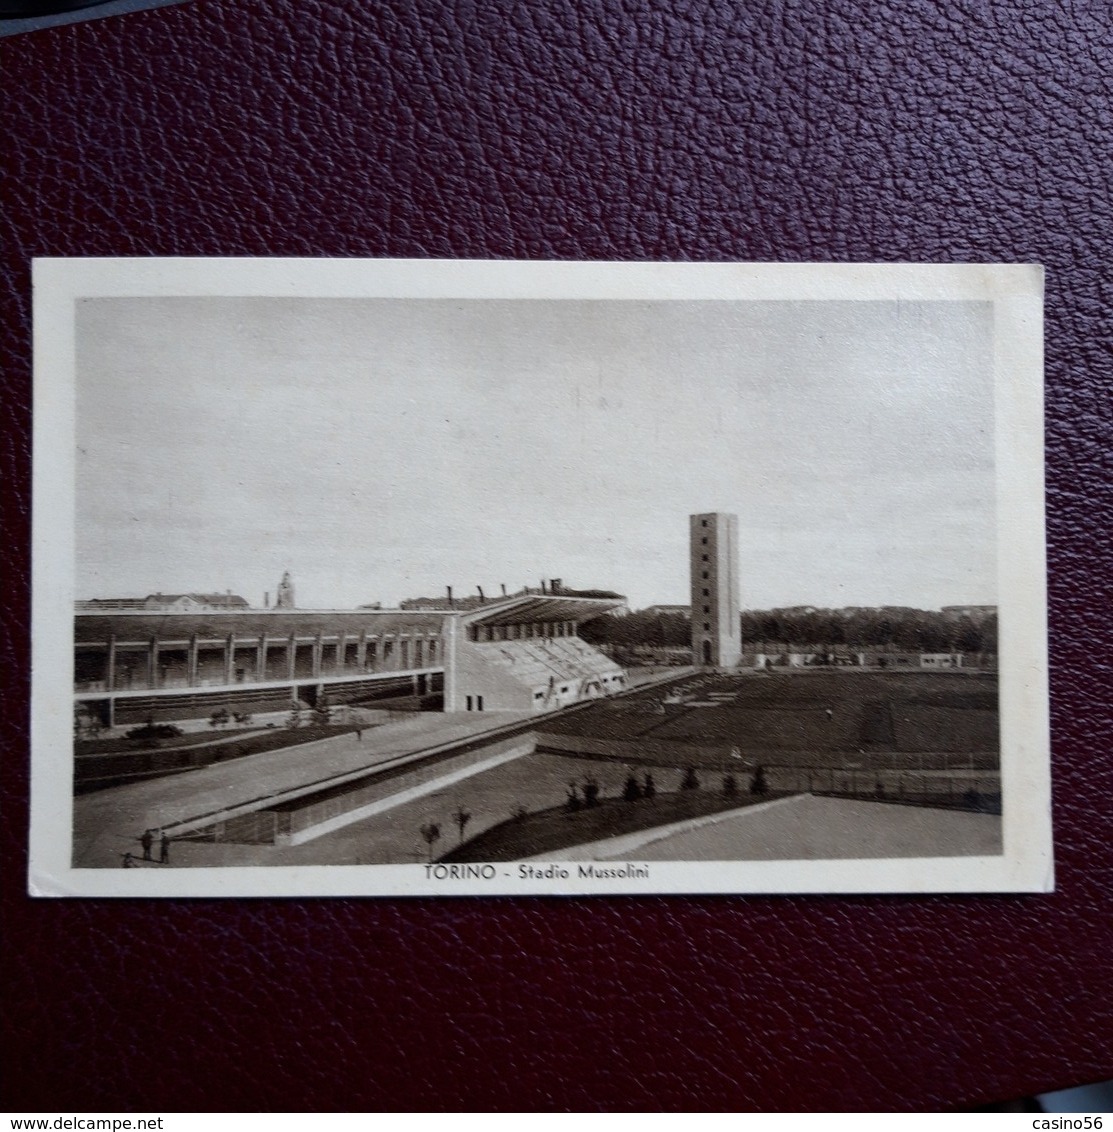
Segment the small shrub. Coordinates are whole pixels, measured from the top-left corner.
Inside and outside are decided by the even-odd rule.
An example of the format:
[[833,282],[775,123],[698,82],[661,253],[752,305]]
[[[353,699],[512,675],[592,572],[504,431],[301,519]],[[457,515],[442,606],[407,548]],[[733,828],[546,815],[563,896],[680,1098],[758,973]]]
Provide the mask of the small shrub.
[[756,769],[750,783],[750,793],[754,795],[765,795],[768,791],[768,786],[764,768],[759,765]]
[[583,801],[584,808],[590,808],[595,807],[598,803],[600,795],[600,787],[598,781],[590,776],[586,776],[582,785]]
[[734,796],[737,792],[737,781],[733,773],[727,773],[724,777],[722,783],[722,791],[725,796]]
[[331,707],[326,697],[323,693],[319,698],[313,712],[313,720],[316,725],[324,727],[329,726],[331,719]]
[[645,772],[642,790],[644,798],[654,798],[657,792],[655,782],[651,773]]
[[694,767],[688,766],[685,771],[681,784],[681,790],[697,790],[700,786],[699,778]]
[[458,828],[460,842],[462,843],[466,826],[470,821],[472,816],[470,812],[461,806],[452,815],[454,821]]
[[626,780],[623,791],[623,801],[632,802],[639,800],[643,795],[642,789],[635,775],[631,772]]
[[441,831],[438,823],[428,823],[420,826],[420,832],[423,839],[428,847],[429,860],[432,861],[433,845],[441,837]]
[[74,721],[74,737],[79,740],[83,738],[96,738],[103,729],[103,723],[97,715],[75,710]]
[[566,798],[564,808],[571,812],[578,811],[582,806],[582,800],[579,793],[578,783],[575,781],[570,781],[567,785]]

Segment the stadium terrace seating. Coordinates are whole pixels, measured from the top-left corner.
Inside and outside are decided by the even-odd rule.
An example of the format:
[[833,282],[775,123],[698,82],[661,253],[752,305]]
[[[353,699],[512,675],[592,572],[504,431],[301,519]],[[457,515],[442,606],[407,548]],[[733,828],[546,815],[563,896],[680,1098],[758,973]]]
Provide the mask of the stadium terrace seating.
[[547,686],[554,681],[561,683],[596,679],[615,688],[621,685],[606,678],[622,674],[621,669],[605,655],[578,638],[567,637],[563,638],[539,638],[528,640],[493,642],[477,646],[485,657],[508,670],[517,682],[532,688]]

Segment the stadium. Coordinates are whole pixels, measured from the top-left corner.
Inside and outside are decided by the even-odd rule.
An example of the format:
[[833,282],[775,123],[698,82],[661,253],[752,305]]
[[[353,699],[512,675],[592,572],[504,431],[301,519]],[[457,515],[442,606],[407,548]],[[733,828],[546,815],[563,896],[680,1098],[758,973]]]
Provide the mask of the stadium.
[[[710,513],[690,516],[691,642],[688,665],[628,671],[580,635],[581,628],[626,606],[612,590],[569,590],[558,580],[511,595],[412,600],[397,609],[309,610],[295,608],[287,575],[274,608],[252,609],[230,595],[166,595],[85,603],[75,614],[76,791],[74,864],[110,867],[145,828],[175,841],[175,865],[466,862],[647,856],[908,856],[1001,852],[997,677],[954,654],[858,653],[850,666],[830,657],[777,664],[741,641],[735,516]],[[455,822],[456,844],[438,844]]]

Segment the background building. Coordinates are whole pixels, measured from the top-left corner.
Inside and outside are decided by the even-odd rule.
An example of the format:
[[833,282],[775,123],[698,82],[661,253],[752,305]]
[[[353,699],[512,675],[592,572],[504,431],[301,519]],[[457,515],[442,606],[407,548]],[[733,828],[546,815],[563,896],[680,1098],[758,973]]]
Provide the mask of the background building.
[[951,606],[943,606],[941,612],[944,617],[951,620],[960,620],[966,617],[978,623],[997,616],[998,609],[996,605],[953,605]]
[[292,609],[296,607],[294,586],[289,572],[285,571],[279,583],[276,598],[276,607],[280,609]]
[[96,599],[76,602],[76,608],[80,611],[91,611],[160,610],[170,612],[186,612],[249,609],[249,604],[244,598],[227,591],[223,593],[151,594],[143,598],[114,598]]

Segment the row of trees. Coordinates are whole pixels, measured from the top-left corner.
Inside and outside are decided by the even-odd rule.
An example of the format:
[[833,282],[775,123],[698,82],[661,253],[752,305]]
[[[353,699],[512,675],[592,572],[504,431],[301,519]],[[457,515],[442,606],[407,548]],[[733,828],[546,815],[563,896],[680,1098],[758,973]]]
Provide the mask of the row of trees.
[[[285,721],[285,726],[290,729],[299,729],[304,725],[327,726],[333,722],[333,708],[323,694],[312,709],[308,709],[299,701],[291,701],[289,713]],[[250,727],[255,719],[250,712],[230,711],[223,707],[211,712],[208,721],[213,730],[222,730],[234,724],[240,727]],[[74,715],[74,734],[77,739],[97,738],[104,729],[104,724],[97,715],[81,710],[80,704]],[[157,725],[150,718],[145,725],[127,731],[124,737],[134,739],[156,739],[182,736],[181,728],[168,724]]]
[[[569,813],[598,806],[604,798],[599,780],[589,773],[568,782],[564,808]],[[644,799],[651,800],[657,796],[658,791],[653,774],[648,770],[639,775],[631,769],[626,779],[620,796],[623,801],[632,803]],[[427,848],[428,858],[432,862],[436,844],[444,834],[440,821],[427,821],[420,826],[419,833]],[[751,795],[760,796],[767,794],[769,789],[764,768],[757,765],[744,787]],[[459,804],[450,817],[457,830],[458,843],[463,844],[466,828],[472,819],[472,813]],[[689,766],[684,769],[678,787],[679,791],[697,791],[703,787],[695,767]],[[743,792],[743,786],[735,775],[729,772],[722,775],[719,788],[723,796],[731,797]],[[511,812],[511,819],[517,821],[529,816],[526,807],[518,805]]]
[[[574,781],[568,784],[565,809],[573,811],[598,805],[600,800],[599,782],[587,774],[580,784]],[[647,771],[640,777],[632,770],[625,781],[621,796],[624,801],[629,802],[655,798],[658,792],[652,773]],[[769,791],[764,767],[758,765],[750,777],[748,785],[749,794],[764,795]],[[680,792],[701,790],[701,782],[695,766],[689,766],[684,769],[679,786]],[[735,774],[728,772],[721,777],[721,791],[724,796],[732,796],[741,792],[739,781]]]
[[225,708],[220,708],[213,712],[209,718],[210,726],[215,729],[222,729],[234,723],[242,727],[250,726],[254,718],[250,713],[235,711],[231,713]]
[[[751,649],[765,644],[874,648],[891,647],[902,651],[935,652],[995,653],[997,649],[997,616],[982,619],[949,617],[940,612],[905,608],[799,611],[787,610],[743,612],[740,619],[742,639]],[[583,625],[579,632],[589,643],[620,647],[684,648],[690,645],[691,621],[683,614],[661,614],[646,610],[622,616],[604,616]]]
[[[440,822],[427,822],[420,827],[420,834],[428,849],[429,860],[432,861],[435,843],[441,838],[442,832]],[[462,806],[458,806],[457,810],[451,815],[452,819],[458,830],[459,844],[463,843],[465,829],[472,816],[470,812]]]
[[741,618],[743,640],[785,643],[812,643],[863,648],[892,647],[903,651],[936,652],[995,653],[997,649],[997,620],[996,615],[982,619],[967,617],[955,618],[939,612],[909,608],[883,608],[845,611],[817,610],[813,612],[776,610],[744,613]]

